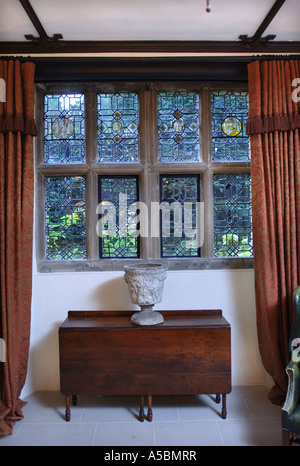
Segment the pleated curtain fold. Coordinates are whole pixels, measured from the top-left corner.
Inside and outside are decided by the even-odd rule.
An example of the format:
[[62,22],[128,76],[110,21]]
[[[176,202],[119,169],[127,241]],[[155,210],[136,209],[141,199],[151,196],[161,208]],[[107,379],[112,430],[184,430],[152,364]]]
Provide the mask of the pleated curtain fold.
[[30,332],[31,309],[32,259],[33,220],[34,174],[33,153],[33,138],[37,133],[34,117],[34,78],[35,64],[29,61],[22,62],[18,59],[4,59],[0,58],[0,73],[1,83],[5,85],[5,101],[0,103],[0,263],[1,297],[0,336],[5,352],[2,350],[0,365],[0,438],[12,433],[14,423],[23,417],[22,410],[24,403],[19,398],[26,379]]
[[299,282],[300,272],[300,148],[299,144],[300,110],[299,98],[300,94],[295,86],[300,78],[300,61],[292,59],[271,59],[263,61],[254,61],[248,65],[249,97],[249,118],[247,124],[247,131],[250,136],[251,154],[251,171],[255,288],[257,327],[259,347],[263,365],[275,382],[268,397],[276,404],[281,404],[285,397],[287,386],[285,368],[290,359],[289,338],[294,317],[292,295]]

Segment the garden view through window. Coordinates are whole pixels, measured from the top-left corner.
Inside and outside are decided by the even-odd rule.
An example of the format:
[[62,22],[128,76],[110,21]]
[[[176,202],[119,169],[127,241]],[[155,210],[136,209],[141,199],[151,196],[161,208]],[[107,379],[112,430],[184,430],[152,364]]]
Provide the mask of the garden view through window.
[[[252,257],[250,151],[249,138],[246,134],[246,121],[248,117],[248,93],[244,89],[199,87],[176,90],[174,86],[153,86],[149,89],[128,89],[119,85],[115,90],[96,87],[87,94],[83,88],[70,93],[66,89],[43,92],[43,152],[37,167],[41,182],[41,199],[44,204],[42,260],[55,261],[78,261],[120,259],[240,258]],[[154,205],[158,211],[159,226],[152,235]],[[200,228],[204,230],[203,240],[200,245],[196,240]],[[203,216],[197,216],[201,203]]]

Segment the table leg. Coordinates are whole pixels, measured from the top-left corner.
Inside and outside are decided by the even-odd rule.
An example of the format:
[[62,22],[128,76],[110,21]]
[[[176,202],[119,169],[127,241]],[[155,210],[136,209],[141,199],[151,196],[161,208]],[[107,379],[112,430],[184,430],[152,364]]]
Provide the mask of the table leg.
[[73,406],[77,406],[77,395],[72,395],[72,402]]
[[226,419],[227,414],[226,401],[226,394],[222,394],[222,418],[225,419]]
[[140,406],[139,417],[139,421],[143,422],[145,417],[144,412],[144,395],[141,395],[140,398]]
[[67,395],[65,397],[66,408],[65,413],[65,419],[67,422],[70,421],[71,416],[70,407],[70,397],[71,396]]
[[147,418],[150,423],[152,420],[153,413],[152,410],[152,395],[148,395],[148,407]]

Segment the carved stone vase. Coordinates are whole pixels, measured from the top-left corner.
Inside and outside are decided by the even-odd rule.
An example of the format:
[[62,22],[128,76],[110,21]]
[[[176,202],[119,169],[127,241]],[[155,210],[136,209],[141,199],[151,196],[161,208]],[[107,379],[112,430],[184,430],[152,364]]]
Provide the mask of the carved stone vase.
[[155,325],[163,322],[164,320],[163,316],[158,312],[153,310],[153,305],[162,301],[164,281],[167,275],[167,266],[160,264],[145,263],[147,264],[135,264],[124,267],[125,273],[124,278],[128,286],[131,299],[134,304],[138,304],[141,308],[141,310],[132,315],[131,321],[138,325]]

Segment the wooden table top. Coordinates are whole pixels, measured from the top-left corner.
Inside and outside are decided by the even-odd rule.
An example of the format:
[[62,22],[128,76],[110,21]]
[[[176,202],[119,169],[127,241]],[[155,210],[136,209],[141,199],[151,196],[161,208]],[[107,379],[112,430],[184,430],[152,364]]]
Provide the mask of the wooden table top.
[[219,327],[226,327],[230,328],[230,325],[223,316],[221,310],[207,310],[168,310],[159,311],[164,317],[164,322],[157,325],[148,325],[144,326],[133,324],[130,319],[137,310],[127,311],[69,311],[66,320],[61,324],[60,329],[64,331],[86,329],[105,330],[114,328],[139,329],[154,329],[158,328],[162,329],[166,328],[201,327],[210,327],[214,328]]

